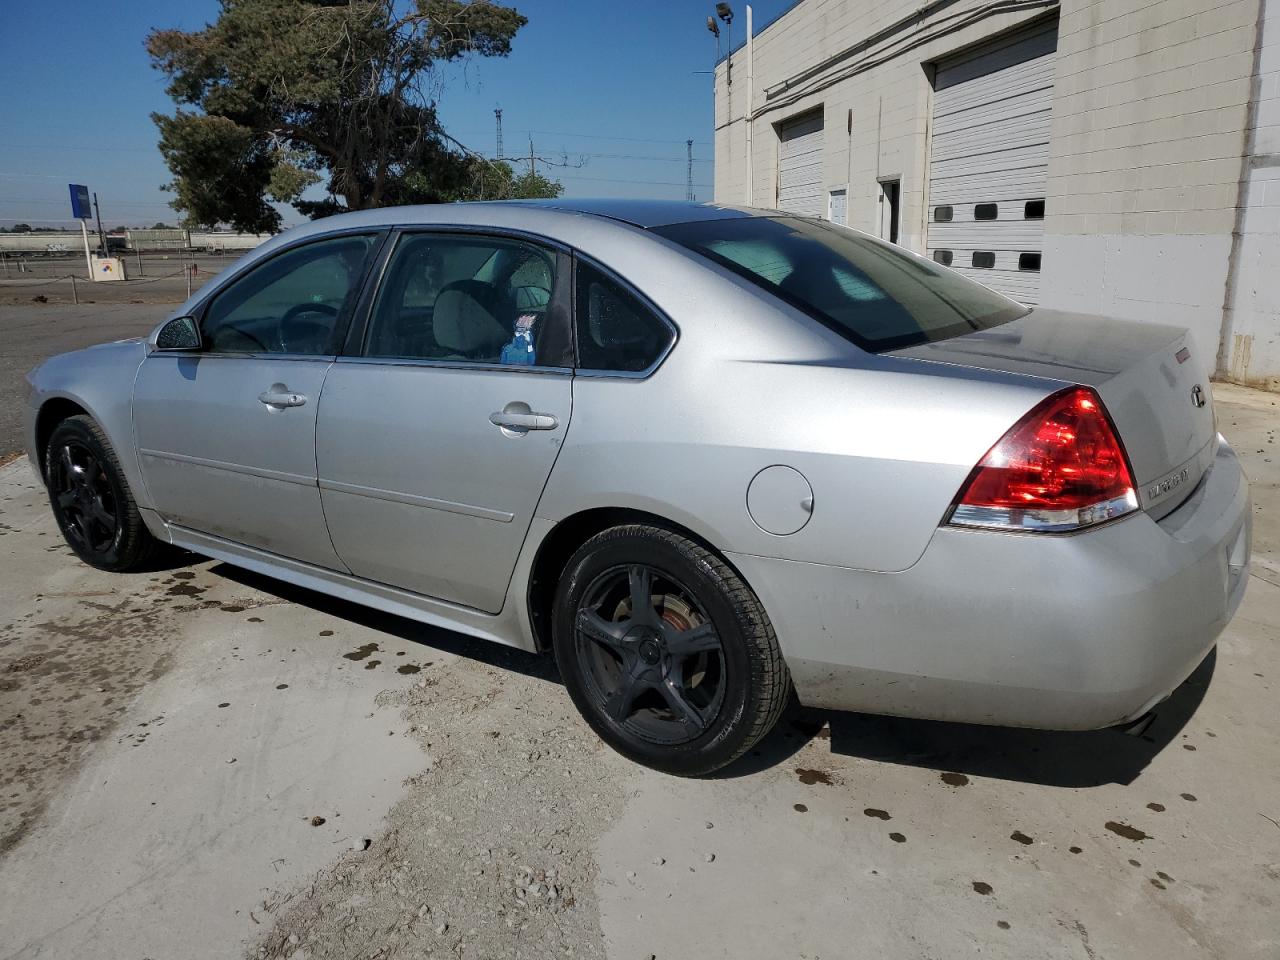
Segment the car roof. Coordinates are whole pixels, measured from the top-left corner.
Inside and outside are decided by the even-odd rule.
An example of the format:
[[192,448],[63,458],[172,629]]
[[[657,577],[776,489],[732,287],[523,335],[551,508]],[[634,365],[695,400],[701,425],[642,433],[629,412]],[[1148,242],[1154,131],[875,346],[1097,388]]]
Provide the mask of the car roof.
[[767,211],[723,204],[682,201],[606,198],[584,199],[559,199],[498,201],[492,205],[535,207],[602,217],[623,222],[646,229],[680,223],[725,219],[733,219],[764,215]]

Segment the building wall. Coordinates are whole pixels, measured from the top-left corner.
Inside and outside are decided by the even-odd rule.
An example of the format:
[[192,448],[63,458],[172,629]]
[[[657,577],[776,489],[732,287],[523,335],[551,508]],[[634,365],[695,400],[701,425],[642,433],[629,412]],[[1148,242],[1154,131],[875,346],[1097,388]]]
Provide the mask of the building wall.
[[[1224,377],[1280,390],[1280,0],[1065,0],[1024,5],[951,29],[988,5],[980,2],[923,3],[900,0],[803,0],[755,37],[751,185],[746,184],[746,51],[734,53],[732,87],[727,82],[727,62],[716,69],[716,200],[770,207],[776,203],[778,122],[818,107],[824,112],[826,189],[848,187],[849,225],[877,233],[879,179],[902,177],[901,243],[923,253],[929,121],[933,96],[928,64],[1057,9],[1060,18],[1050,151],[1041,303],[1050,307],[1184,325],[1192,330],[1197,352]],[[852,47],[851,54],[808,81],[803,72]],[[907,28],[877,40],[878,32],[921,11]],[[794,85],[770,98],[766,90],[790,79]],[[851,74],[817,89],[815,85],[843,72]]]
[[[923,6],[916,0],[805,0],[756,35],[754,51],[752,185],[746,184],[746,50],[733,54],[733,85],[727,84],[727,61],[716,68],[715,200],[775,207],[778,164],[778,123],[821,107],[824,117],[826,189],[848,189],[848,225],[876,233],[879,221],[879,181],[901,178],[900,243],[918,252],[924,251],[928,119],[932,95],[931,80],[924,64],[1043,16],[1055,6],[1050,0],[1020,0],[1022,5],[956,30],[954,26],[990,4],[977,0],[922,5],[940,7],[938,13],[851,54],[828,73],[853,72],[852,76],[808,93],[804,84],[770,98],[766,90],[915,14]],[[920,44],[921,37],[939,35]],[[909,45],[907,53],[892,55]]]
[[1280,391],[1280,3],[1268,1],[1264,6],[1253,88],[1254,105],[1249,150],[1243,168],[1239,223],[1232,271],[1229,275],[1220,362],[1226,376],[1238,382]]
[[1242,163],[1248,131],[1258,0],[1230,0],[1216,5],[1202,0],[1062,0],[1052,124],[1042,294],[1043,305],[1125,318],[1173,323],[1191,328],[1197,352],[1211,368],[1218,357]]

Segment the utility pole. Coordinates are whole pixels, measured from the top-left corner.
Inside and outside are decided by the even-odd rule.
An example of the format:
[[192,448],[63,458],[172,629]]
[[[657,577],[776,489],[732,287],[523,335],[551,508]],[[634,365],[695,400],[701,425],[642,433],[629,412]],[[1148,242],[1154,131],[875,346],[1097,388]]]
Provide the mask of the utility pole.
[[530,152],[529,156],[531,180],[536,174],[536,161],[533,142],[530,136],[529,143]]
[[494,111],[496,122],[496,158],[499,162],[503,160],[503,144],[502,121],[502,109],[497,107]]
[[693,142],[692,138],[686,141],[687,149],[687,169],[686,200],[693,201],[695,198],[693,190],[693,152],[692,150]]
[[103,257],[108,256],[108,251],[105,231],[102,226],[99,203],[96,192],[93,192],[93,202],[102,252]]

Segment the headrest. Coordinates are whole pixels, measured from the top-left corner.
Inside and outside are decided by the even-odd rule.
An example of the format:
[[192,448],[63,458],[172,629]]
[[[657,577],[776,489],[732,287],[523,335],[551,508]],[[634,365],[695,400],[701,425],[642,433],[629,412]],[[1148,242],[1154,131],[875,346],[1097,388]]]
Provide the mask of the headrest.
[[440,347],[465,355],[496,353],[499,346],[511,338],[511,333],[494,316],[493,305],[496,298],[492,287],[480,281],[464,280],[449,284],[437,296],[433,310],[433,324],[435,340]]

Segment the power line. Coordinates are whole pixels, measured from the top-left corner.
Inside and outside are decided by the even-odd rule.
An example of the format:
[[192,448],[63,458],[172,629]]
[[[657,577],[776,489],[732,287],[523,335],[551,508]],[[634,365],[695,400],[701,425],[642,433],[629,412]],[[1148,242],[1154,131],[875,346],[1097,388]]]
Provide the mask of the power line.
[[[610,136],[606,135],[536,130],[527,130],[526,133],[535,134],[541,136],[579,138],[607,141],[662,144],[683,145],[687,142],[683,139],[669,139]],[[471,130],[469,131],[459,131],[456,135],[477,136],[487,136],[487,132],[483,133]],[[701,141],[695,140],[695,145],[709,146],[713,145],[711,141]]]
[[[647,155],[615,154],[584,152],[574,151],[581,156],[603,159],[615,159],[645,161],[654,161],[686,163],[689,158],[685,157],[666,157]],[[698,163],[709,163],[714,162],[709,158],[700,158],[694,157],[691,162]]]
[[63,145],[9,143],[5,145],[11,148],[86,151],[99,152],[103,151],[116,152],[158,152],[158,146],[146,147],[126,147],[92,146],[69,144]]
[[[680,145],[684,143],[684,140],[673,140],[648,138],[620,137],[603,135],[545,131],[532,130],[528,132],[544,136],[561,136],[577,138],[608,140],[623,142],[664,143]],[[695,141],[696,144],[709,146],[713,144],[709,141]]]
[[[679,156],[669,157],[646,155],[588,152],[580,151],[563,151],[577,156],[598,159],[606,159],[640,161],[667,162],[686,163],[688,158]],[[713,163],[712,158],[705,158],[693,157],[693,163]]]
[[[622,183],[684,187],[689,185],[683,181],[664,181],[642,180],[630,178],[615,178],[582,176],[571,174],[557,174],[558,179],[613,183]],[[710,183],[693,183],[692,186],[709,188],[714,185]]]

